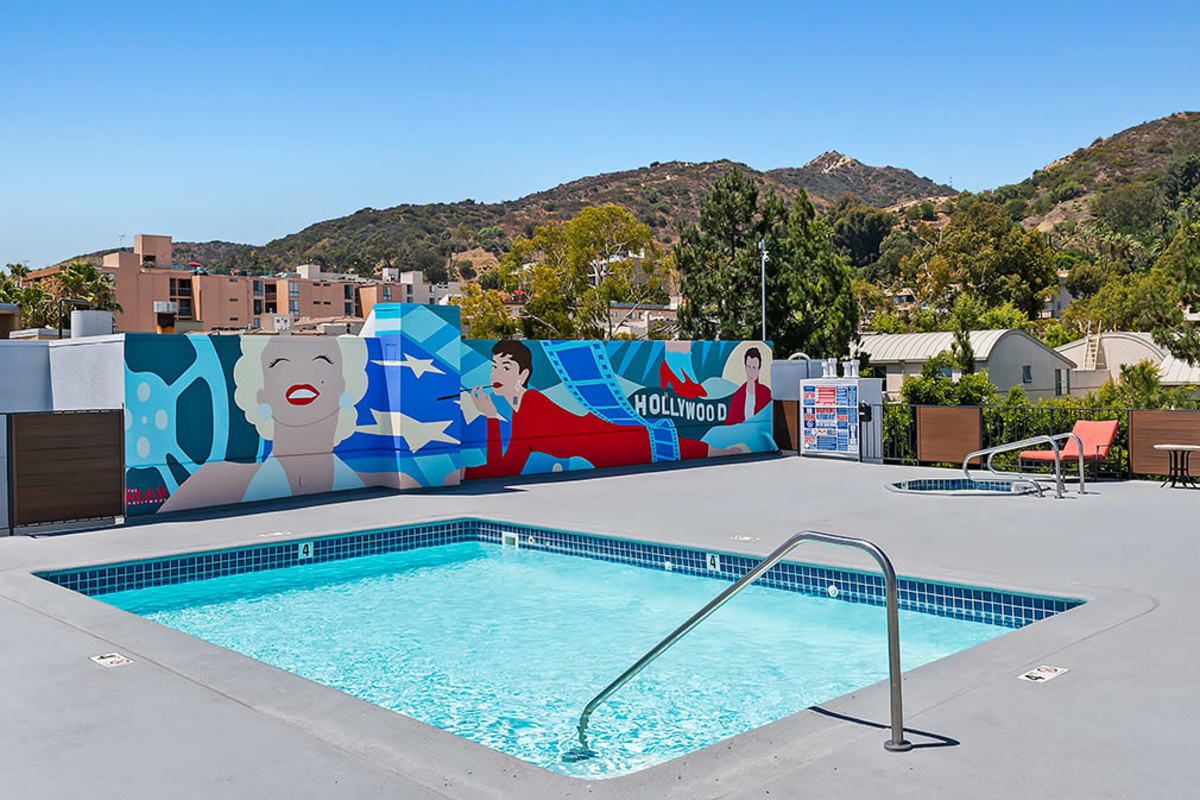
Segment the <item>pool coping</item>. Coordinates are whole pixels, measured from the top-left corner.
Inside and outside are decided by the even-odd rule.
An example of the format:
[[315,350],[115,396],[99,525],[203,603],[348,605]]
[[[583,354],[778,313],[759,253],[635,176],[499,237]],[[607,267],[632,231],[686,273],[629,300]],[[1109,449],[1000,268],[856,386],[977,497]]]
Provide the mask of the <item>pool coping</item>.
[[[887,682],[881,682],[693,752],[631,774],[596,781],[560,775],[479,744],[121,610],[38,577],[35,573],[115,563],[109,556],[25,565],[0,573],[0,595],[108,642],[137,662],[154,665],[363,758],[449,797],[497,797],[497,787],[519,780],[524,794],[557,797],[585,792],[597,797],[689,796],[756,786],[863,736],[879,738],[881,758],[902,759],[902,754],[882,754],[887,704]],[[910,671],[904,674],[906,720],[966,690],[1045,662],[1047,655],[1154,609],[1156,600],[1138,592],[1072,584],[1070,594],[1086,603]],[[945,570],[923,571],[919,578],[939,583],[981,585],[996,590],[1063,598],[1062,587],[1016,586]],[[141,554],[124,554],[121,562],[187,555],[259,544],[242,535],[224,546],[137,547]],[[944,734],[912,732],[917,746],[946,746]],[[403,527],[452,519],[497,520],[489,517],[432,515],[429,519],[405,519]],[[354,534],[355,528],[320,535],[280,533],[289,542]],[[658,537],[641,537],[640,542],[699,548]],[[575,529],[581,534],[624,539],[629,536]],[[539,520],[507,524],[547,528]],[[846,568],[817,558],[802,562]]]

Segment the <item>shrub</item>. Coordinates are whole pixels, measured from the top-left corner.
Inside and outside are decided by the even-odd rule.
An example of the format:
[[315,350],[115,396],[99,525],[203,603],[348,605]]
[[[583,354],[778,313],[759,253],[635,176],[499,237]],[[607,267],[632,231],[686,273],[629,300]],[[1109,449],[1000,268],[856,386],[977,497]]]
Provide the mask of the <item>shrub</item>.
[[1052,202],[1057,203],[1072,199],[1085,193],[1085,187],[1077,181],[1073,180],[1068,180],[1059,184],[1049,191],[1049,196]]

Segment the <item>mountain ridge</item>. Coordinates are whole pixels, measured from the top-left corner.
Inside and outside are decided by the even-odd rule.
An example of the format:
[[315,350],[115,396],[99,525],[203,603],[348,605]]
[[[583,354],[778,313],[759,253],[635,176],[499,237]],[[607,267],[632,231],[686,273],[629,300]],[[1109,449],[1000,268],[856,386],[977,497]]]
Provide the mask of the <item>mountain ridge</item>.
[[[177,263],[194,261],[216,268],[270,269],[318,260],[343,268],[364,268],[364,261],[372,264],[402,262],[419,250],[434,250],[443,256],[482,251],[498,255],[514,237],[529,234],[535,224],[570,218],[583,207],[611,202],[624,206],[652,228],[663,245],[676,241],[678,225],[698,221],[700,202],[719,178],[735,169],[752,178],[762,190],[772,189],[789,203],[805,189],[815,206],[821,209],[846,192],[857,194],[869,203],[893,203],[955,192],[904,169],[872,166],[830,150],[803,166],[761,171],[727,158],[704,162],[671,161],[584,177],[507,201],[483,204],[468,200],[449,203],[401,204],[383,209],[367,207],[341,217],[318,221],[296,232],[258,246],[220,241],[174,243]],[[74,257],[94,259],[119,249],[113,248]]]

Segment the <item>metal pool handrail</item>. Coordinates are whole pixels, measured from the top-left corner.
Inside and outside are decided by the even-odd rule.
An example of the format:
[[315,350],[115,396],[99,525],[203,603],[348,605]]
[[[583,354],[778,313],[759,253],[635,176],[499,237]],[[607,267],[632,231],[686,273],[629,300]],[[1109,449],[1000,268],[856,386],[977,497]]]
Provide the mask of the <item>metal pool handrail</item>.
[[870,554],[879,565],[885,580],[888,641],[891,736],[885,744],[886,750],[900,752],[910,750],[913,746],[903,738],[903,725],[897,583],[894,569],[887,555],[875,544],[867,540],[814,531],[805,531],[794,534],[744,576],[723,591],[668,635],[594,697],[582,711],[577,728],[580,747],[566,755],[571,760],[580,760],[595,754],[588,746],[586,734],[590,717],[596,708],[679,640],[787,555],[793,548],[805,541],[814,541],[860,549]]
[[[993,469],[991,462],[995,454],[1018,449],[1034,444],[1047,444],[1051,446],[1054,457],[1054,475],[1056,482],[1056,494],[1059,499],[1063,498],[1064,488],[1061,470],[1061,460],[1059,448],[1053,437],[1041,435],[1017,441],[969,452],[963,460],[962,469],[965,477],[970,479],[969,464],[971,459],[987,455],[986,468],[994,474],[1000,475],[1005,474]],[[1025,477],[1019,473],[1006,473]]]

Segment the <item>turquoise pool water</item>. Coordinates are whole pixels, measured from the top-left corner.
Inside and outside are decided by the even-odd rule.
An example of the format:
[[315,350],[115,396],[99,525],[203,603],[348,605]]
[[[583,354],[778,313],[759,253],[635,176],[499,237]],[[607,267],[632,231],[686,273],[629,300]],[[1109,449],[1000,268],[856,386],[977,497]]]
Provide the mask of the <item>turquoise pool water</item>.
[[[886,678],[886,628],[883,608],[759,587],[748,588],[599,708],[591,719],[590,736],[597,758],[568,764],[561,755],[574,746],[577,717],[586,701],[728,583],[722,581],[544,552],[466,541],[456,544],[229,576],[101,595],[103,601],[560,773],[587,778],[609,777],[646,768]],[[1005,633],[1008,628],[901,610],[903,668],[910,669]],[[886,707],[879,708],[879,722],[886,722]]]

